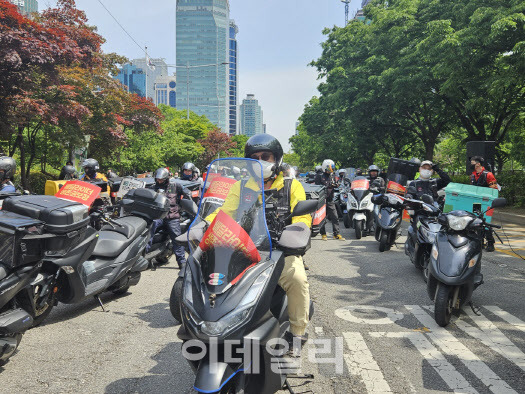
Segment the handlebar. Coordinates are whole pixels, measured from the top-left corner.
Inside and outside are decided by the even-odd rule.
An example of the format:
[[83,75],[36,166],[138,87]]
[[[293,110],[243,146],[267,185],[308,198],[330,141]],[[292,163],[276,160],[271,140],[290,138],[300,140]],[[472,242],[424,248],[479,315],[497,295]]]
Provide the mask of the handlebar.
[[503,228],[501,226],[488,223],[485,222],[484,224],[488,227],[499,229]]

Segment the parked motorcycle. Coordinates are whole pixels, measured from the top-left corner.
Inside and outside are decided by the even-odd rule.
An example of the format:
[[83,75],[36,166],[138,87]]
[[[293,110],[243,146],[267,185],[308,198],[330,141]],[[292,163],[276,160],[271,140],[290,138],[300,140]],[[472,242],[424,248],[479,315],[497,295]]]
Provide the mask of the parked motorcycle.
[[[194,387],[198,392],[209,393],[224,392],[273,393],[281,389],[286,382],[287,376],[286,370],[273,367],[277,361],[281,365],[285,363],[283,356],[287,349],[280,350],[271,348],[272,343],[287,344],[284,337],[289,328],[289,323],[286,293],[277,284],[284,266],[284,257],[288,254],[302,254],[310,247],[310,229],[302,223],[279,227],[279,225],[268,228],[267,220],[271,222],[278,216],[277,205],[270,201],[274,197],[272,189],[263,193],[262,168],[259,162],[251,159],[229,159],[229,166],[248,167],[253,177],[250,186],[244,189],[240,205],[233,218],[220,211],[209,226],[200,212],[188,233],[189,246],[191,253],[184,271],[182,303],[181,307],[182,325],[177,335],[183,341],[187,359],[196,374]],[[317,208],[317,200],[299,201],[291,216],[313,213]],[[237,358],[228,357],[229,349],[236,355],[242,349],[246,349],[248,356]],[[183,208],[188,210],[188,202],[183,201]],[[237,342],[233,348],[229,348],[233,340]]]
[[[437,235],[441,229],[442,225],[438,222],[437,218],[441,211],[430,195],[423,195],[421,200],[405,199],[405,206],[411,218],[405,245],[405,253],[410,259],[414,266],[423,272],[425,283],[428,279],[428,271],[430,260],[431,251]],[[410,193],[413,188],[409,187],[409,195]]]
[[[104,216],[106,223],[98,233],[91,225],[87,207],[81,204],[50,196],[29,196],[13,197],[5,200],[2,212],[9,212],[27,220],[38,220],[40,224],[37,234],[28,236],[25,245],[26,254],[41,256],[42,266],[36,279],[21,293],[17,299],[23,309],[31,315],[35,326],[43,322],[58,302],[70,304],[79,302],[89,296],[93,296],[101,303],[99,295],[107,290],[117,294],[123,294],[140,280],[141,272],[148,268],[148,263],[144,256],[144,250],[148,240],[151,223],[155,219],[164,217],[169,209],[169,203],[165,197],[150,190],[138,189],[129,192],[121,202],[126,216],[116,219]],[[28,258],[20,254],[16,257],[24,261]]]
[[351,182],[350,191],[348,195],[347,210],[348,219],[355,231],[356,239],[360,239],[371,231],[373,223],[373,215],[374,205],[372,202],[373,193],[370,189],[370,182],[366,177],[358,176]]
[[[438,222],[442,225],[431,251],[427,289],[429,297],[434,301],[434,313],[437,324],[443,327],[449,324],[452,313],[471,301],[471,297],[474,290],[483,283],[483,276],[481,272],[481,264],[483,245],[486,233],[491,228],[502,228],[499,226],[487,223],[484,217],[485,211],[477,214],[465,211],[453,211],[438,216]],[[497,198],[492,202],[491,209],[505,206],[507,201],[503,198]]]
[[399,229],[402,222],[404,207],[405,186],[407,182],[406,176],[398,174],[393,174],[388,177],[387,181],[386,194],[378,194],[372,198],[373,203],[377,205],[374,211],[375,219],[375,237],[379,244],[379,251],[382,252],[389,250],[394,244],[397,238]]

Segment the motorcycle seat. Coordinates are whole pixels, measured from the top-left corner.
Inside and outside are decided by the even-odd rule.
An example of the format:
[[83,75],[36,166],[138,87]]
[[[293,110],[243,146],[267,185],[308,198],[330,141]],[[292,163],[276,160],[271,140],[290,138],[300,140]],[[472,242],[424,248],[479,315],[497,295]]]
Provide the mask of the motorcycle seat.
[[92,255],[100,257],[115,257],[122,253],[131,243],[132,241],[146,229],[147,225],[146,221],[137,217],[130,216],[115,220],[124,227],[115,226],[115,228],[111,227],[108,229],[104,229],[99,232],[98,240]]
[[147,223],[142,219],[138,217],[132,216],[128,216],[113,220],[120,225],[113,224],[113,226],[108,224],[102,227],[101,231],[111,231],[119,233],[123,235],[128,239],[133,238],[137,232],[139,233],[143,232],[147,225]]

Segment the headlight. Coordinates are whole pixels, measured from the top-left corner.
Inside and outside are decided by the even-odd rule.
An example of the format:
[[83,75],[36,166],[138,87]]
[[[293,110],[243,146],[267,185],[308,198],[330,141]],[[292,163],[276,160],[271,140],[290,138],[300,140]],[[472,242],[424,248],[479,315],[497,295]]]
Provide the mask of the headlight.
[[475,219],[469,216],[461,216],[447,215],[448,226],[453,230],[457,231],[461,231],[465,229],[465,228]]
[[358,206],[356,199],[351,194],[350,196],[349,194],[348,199],[351,205],[351,207],[353,207],[357,208]]
[[258,298],[261,293],[261,289],[265,286],[273,267],[268,267],[268,268],[259,275],[238,305],[236,309],[216,322],[203,322],[201,325],[201,331],[205,334],[211,336],[216,336],[227,333],[248,319],[255,304]]
[[361,202],[361,206],[362,208],[366,208],[369,204],[369,200],[365,200]]

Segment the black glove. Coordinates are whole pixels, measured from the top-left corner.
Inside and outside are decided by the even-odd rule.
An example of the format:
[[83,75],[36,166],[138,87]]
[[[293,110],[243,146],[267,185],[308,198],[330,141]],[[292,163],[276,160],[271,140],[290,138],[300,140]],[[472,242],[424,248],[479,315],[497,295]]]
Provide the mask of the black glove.
[[435,163],[436,164],[433,164],[432,168],[435,172],[439,172],[440,170],[439,164]]

